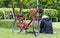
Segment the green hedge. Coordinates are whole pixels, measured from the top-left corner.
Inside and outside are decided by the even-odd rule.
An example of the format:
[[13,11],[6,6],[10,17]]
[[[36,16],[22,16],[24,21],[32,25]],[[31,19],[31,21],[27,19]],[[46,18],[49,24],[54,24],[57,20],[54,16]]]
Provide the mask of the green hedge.
[[57,22],[58,20],[58,11],[54,9],[44,9],[44,13],[43,14],[47,15],[51,18],[53,22]]
[[58,22],[60,22],[60,10],[58,10]]
[[[0,8],[0,17],[1,15],[3,19],[5,17],[8,18],[8,16],[12,14],[12,9],[10,8]],[[5,14],[5,15],[4,16],[4,14]]]
[[58,11],[54,9],[44,9],[44,13],[43,14],[47,15],[52,18],[59,16],[58,15]]
[[0,19],[2,19],[4,15],[3,16],[3,12],[0,12]]
[[[44,9],[44,10],[43,14],[48,15],[51,19],[52,17],[53,22],[54,21],[56,21],[58,17],[58,11],[54,9]],[[22,10],[25,15],[26,15],[27,19],[31,19],[32,17],[28,11],[28,9],[24,9]],[[12,10],[13,9],[9,8],[8,7],[8,11],[7,10],[7,8],[5,8],[1,10],[6,11],[9,13],[8,14],[12,13],[11,9]],[[15,8],[16,15],[17,14],[19,14],[19,8]],[[0,15],[4,15],[2,14],[0,13]],[[41,13],[40,15],[42,15]],[[56,20],[54,20],[54,19],[55,19]]]
[[[48,15],[52,20],[54,22],[58,21],[58,16],[57,18],[58,14],[58,11],[54,9],[44,9],[44,12],[40,14],[40,16],[43,15]],[[29,12],[26,13],[27,19],[31,19],[32,16],[31,16]]]

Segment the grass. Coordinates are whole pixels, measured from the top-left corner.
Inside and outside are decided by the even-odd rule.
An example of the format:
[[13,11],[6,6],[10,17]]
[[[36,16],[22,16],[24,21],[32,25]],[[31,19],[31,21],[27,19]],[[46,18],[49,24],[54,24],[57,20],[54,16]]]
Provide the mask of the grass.
[[12,21],[0,21],[0,38],[56,38],[60,38],[60,22],[53,22],[53,24],[54,34],[40,34],[36,37],[32,34],[28,34],[18,33],[12,33]]

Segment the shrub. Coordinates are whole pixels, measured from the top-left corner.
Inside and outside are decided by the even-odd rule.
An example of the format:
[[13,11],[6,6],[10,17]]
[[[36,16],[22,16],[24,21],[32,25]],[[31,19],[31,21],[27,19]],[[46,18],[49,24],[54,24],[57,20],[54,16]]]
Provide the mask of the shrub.
[[58,22],[58,18],[57,17],[53,17],[55,18],[52,18],[52,22]]
[[60,18],[58,18],[58,22],[60,22]]
[[[57,18],[58,12],[58,11],[54,9],[44,9],[44,11],[45,12],[41,13],[40,14],[41,17],[44,13],[44,15],[48,15],[52,20],[53,21],[58,21],[58,16]],[[28,12],[26,12],[27,19],[31,19],[32,17],[32,15]]]
[[4,15],[3,16],[3,12],[0,12],[0,19],[2,19]]
[[0,16],[3,16],[3,12],[0,12]]
[[48,15],[52,20],[54,22],[58,21],[58,16],[57,18],[58,14],[58,11],[54,9],[44,9],[44,13],[42,14]]
[[[57,21],[55,20],[59,19],[57,15],[58,15],[58,11],[54,9],[44,9],[44,11],[42,15],[42,13],[41,12],[40,16],[43,15],[44,14],[49,16],[53,21]],[[28,11],[30,10],[26,9],[23,9],[22,12],[26,15],[27,19],[31,19],[32,17],[32,16]],[[5,9],[5,10],[3,8],[3,11],[5,11],[6,10],[8,12],[8,14],[11,14],[12,12],[11,8],[7,9],[9,10]],[[19,12],[19,8],[16,8],[15,10],[16,14],[21,14]],[[0,13],[0,16],[3,16],[3,13]],[[59,14],[59,16],[60,16],[60,15]]]
[[55,17],[57,17],[58,13],[58,11],[54,9],[45,9],[43,14],[47,15],[52,18]]

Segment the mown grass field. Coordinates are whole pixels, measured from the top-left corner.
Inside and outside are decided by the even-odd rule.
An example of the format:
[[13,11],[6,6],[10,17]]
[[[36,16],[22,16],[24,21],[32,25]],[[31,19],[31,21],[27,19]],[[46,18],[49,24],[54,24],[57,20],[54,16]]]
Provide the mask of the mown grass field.
[[32,34],[28,34],[18,33],[12,33],[12,21],[0,21],[0,38],[56,38],[60,38],[60,22],[53,22],[53,24],[54,34],[40,34],[36,37]]

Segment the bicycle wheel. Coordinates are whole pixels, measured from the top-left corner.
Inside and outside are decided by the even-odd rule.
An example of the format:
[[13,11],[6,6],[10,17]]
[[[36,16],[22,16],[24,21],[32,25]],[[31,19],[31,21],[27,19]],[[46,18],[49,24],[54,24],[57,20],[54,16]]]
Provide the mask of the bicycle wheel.
[[21,30],[21,28],[17,26],[17,25],[16,21],[13,21],[12,28],[12,32],[20,32]]

